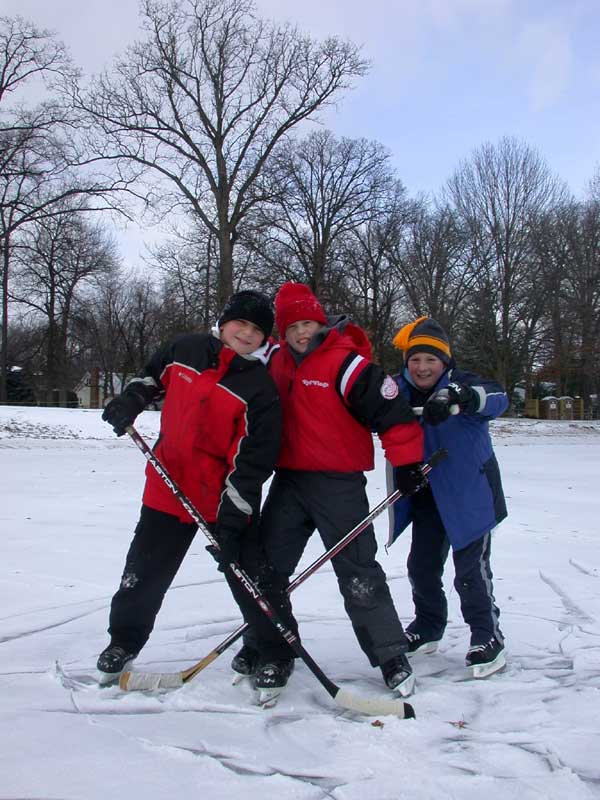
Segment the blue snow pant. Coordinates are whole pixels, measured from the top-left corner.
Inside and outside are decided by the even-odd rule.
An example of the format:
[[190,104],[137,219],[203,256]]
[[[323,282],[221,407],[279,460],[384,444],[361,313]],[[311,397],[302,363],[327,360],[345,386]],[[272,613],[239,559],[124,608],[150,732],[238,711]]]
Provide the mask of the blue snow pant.
[[[183,522],[173,515],[142,506],[140,517],[127,555],[119,589],[112,598],[108,631],[111,637],[111,643],[120,645],[129,652],[138,653],[148,640],[164,598],[197,532],[196,524]],[[258,526],[248,529],[242,538],[239,563],[251,578],[258,581],[266,597],[286,623],[293,624],[289,599],[281,587],[271,582],[271,574],[260,545]],[[264,641],[264,658],[270,658],[282,651],[287,653],[289,647],[281,638],[272,624],[253,599],[249,596],[235,576],[227,570],[224,576],[246,622],[252,624],[261,634]]]
[[[436,641],[442,638],[447,622],[448,606],[442,583],[443,570],[450,548],[450,544],[431,491],[428,487],[416,493],[411,500],[413,509],[412,540],[407,566],[415,610],[415,618],[406,629],[412,632],[418,632],[425,640]],[[459,597],[462,616],[471,629],[471,646],[487,643],[494,635],[502,644],[503,636],[499,627],[499,610],[495,603],[490,562],[491,536],[489,532],[463,549],[452,551],[455,573],[454,586]]]
[[[295,570],[311,535],[317,529],[327,551],[369,514],[368,500],[365,489],[366,479],[362,472],[347,473],[285,470],[276,470],[261,516],[262,540],[269,563],[286,586]],[[384,571],[375,559],[377,548],[373,527],[369,526],[337,555],[331,561],[347,613],[360,646],[373,666],[378,666],[407,649],[407,640],[392,600]],[[244,636],[245,643],[254,645],[261,640],[254,629]]]

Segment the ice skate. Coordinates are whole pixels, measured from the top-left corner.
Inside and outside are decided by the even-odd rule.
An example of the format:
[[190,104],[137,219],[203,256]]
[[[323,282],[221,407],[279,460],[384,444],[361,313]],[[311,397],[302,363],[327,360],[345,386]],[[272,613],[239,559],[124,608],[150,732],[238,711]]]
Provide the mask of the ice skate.
[[505,649],[503,644],[494,637],[486,643],[470,647],[467,653],[465,662],[472,677],[478,679],[485,678],[503,669],[506,664]]
[[234,675],[232,679],[232,684],[237,686],[245,677],[252,677],[255,673],[258,662],[258,652],[252,647],[248,645],[244,645],[233,658],[231,664]]
[[415,680],[412,670],[405,653],[398,654],[381,665],[381,669],[386,685],[391,689],[397,692],[403,697],[408,697],[414,692]]
[[435,640],[424,636],[417,632],[413,632],[406,630],[406,637],[409,643],[407,655],[410,657],[416,654],[431,654],[437,651],[439,640]]
[[131,652],[117,645],[111,644],[103,651],[98,658],[96,667],[98,671],[98,683],[102,686],[118,682],[121,674],[129,669],[132,663],[139,653]]
[[266,661],[258,665],[253,680],[254,686],[258,693],[258,704],[265,708],[272,707],[276,703],[279,696],[284,688],[287,684],[288,680],[294,669],[294,659],[283,659],[279,660]]

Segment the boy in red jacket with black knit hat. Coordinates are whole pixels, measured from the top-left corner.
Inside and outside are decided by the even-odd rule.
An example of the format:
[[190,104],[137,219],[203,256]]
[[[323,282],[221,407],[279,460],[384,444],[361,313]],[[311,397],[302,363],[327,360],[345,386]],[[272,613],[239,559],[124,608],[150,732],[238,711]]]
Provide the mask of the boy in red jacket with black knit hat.
[[[423,434],[412,410],[393,379],[371,360],[371,346],[364,331],[344,317],[327,317],[318,299],[305,284],[285,283],[275,297],[275,317],[281,341],[280,349],[272,356],[269,367],[280,394],[283,417],[282,442],[275,473],[261,516],[262,538],[270,564],[286,586],[312,533],[317,529],[328,550],[369,513],[364,471],[374,468],[373,428],[378,433],[389,461],[398,468],[403,491],[415,491],[424,479],[416,468],[423,459]],[[377,547],[372,526],[331,560],[345,607],[359,643],[373,667],[380,666],[387,685],[405,696],[411,693],[415,681],[406,655],[408,643],[392,601],[383,569],[375,559]],[[293,657],[270,660],[258,659],[256,649],[262,649],[258,630],[249,630],[243,648],[232,661],[233,670],[248,674],[254,671],[254,685],[263,695],[279,693],[293,670]]]
[[[277,390],[261,359],[275,319],[270,299],[258,292],[247,290],[231,295],[212,333],[192,333],[179,336],[160,347],[140,373],[104,408],[103,417],[120,437],[149,403],[163,399],[160,434],[153,451],[202,515],[220,545],[218,557],[226,581],[246,620],[260,630],[274,627],[227,567],[235,560],[254,578],[262,578],[269,573],[261,549],[258,524],[263,484],[272,473],[280,444],[281,408]],[[98,658],[97,666],[101,683],[115,681],[142,649],[149,637],[165,595],[197,531],[196,524],[152,466],[148,464],[140,517],[126,559],[120,585],[112,599],[109,620],[110,643]],[[273,651],[269,650],[270,630],[263,637],[267,649],[260,654],[268,658],[292,651],[274,630]],[[288,597],[266,587],[266,594],[279,613],[285,615],[289,606]]]

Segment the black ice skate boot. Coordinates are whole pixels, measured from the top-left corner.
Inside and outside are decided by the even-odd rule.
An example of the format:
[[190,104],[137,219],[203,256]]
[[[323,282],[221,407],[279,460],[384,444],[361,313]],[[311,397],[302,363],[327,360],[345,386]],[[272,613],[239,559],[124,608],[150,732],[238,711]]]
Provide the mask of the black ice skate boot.
[[471,646],[467,653],[465,663],[474,678],[485,678],[502,669],[506,664],[505,651],[504,644],[499,641],[496,637],[492,637],[487,643],[478,645]]
[[267,661],[262,661],[258,664],[254,677],[254,686],[259,695],[258,700],[259,705],[266,707],[270,707],[275,704],[280,693],[287,684],[288,680],[292,673],[294,668],[294,658]]
[[430,654],[436,652],[439,640],[428,637],[416,631],[406,630],[405,634],[408,641],[408,650],[407,654],[409,657],[415,654]]
[[233,678],[232,682],[234,685],[238,683],[245,677],[251,677],[255,673],[259,657],[257,650],[250,645],[244,644],[243,646],[233,658],[231,664],[232,669],[236,673]]
[[97,669],[99,673],[99,677],[98,681],[100,685],[106,685],[118,681],[121,673],[128,669],[131,663],[137,657],[138,653],[130,651],[116,644],[110,644],[99,656],[97,662]]
[[405,653],[399,653],[381,665],[381,669],[386,685],[391,689],[398,692],[401,696],[406,697],[410,695],[414,690],[415,680],[411,666]]

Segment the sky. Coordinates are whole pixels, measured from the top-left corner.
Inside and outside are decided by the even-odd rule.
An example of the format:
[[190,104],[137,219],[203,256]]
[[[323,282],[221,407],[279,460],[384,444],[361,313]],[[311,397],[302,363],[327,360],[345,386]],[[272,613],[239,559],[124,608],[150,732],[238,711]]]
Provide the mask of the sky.
[[[482,800],[600,800],[600,556],[598,551],[600,422],[551,422],[504,418],[491,423],[492,434],[507,496],[509,515],[492,536],[494,587],[507,647],[507,668],[486,680],[465,680],[464,658],[469,642],[448,564],[445,576],[450,621],[437,654],[414,656],[416,720],[360,715],[339,709],[303,664],[298,665],[276,707],[260,710],[248,682],[232,687],[230,661],[235,645],[180,689],[155,693],[123,692],[117,687],[98,688],[93,664],[106,643],[109,602],[118,582],[139,509],[145,460],[127,436],[118,440],[96,411],[0,407],[0,564],[0,797],[36,800],[105,800],[109,798],[244,800]],[[240,615],[200,536],[195,540],[163,604],[152,636],[133,666],[141,671],[176,672],[198,662],[240,625]],[[305,648],[335,684],[360,697],[391,698],[377,669],[372,669],[355,641],[330,565],[326,564],[294,593],[293,602]],[[405,564],[410,540],[407,532],[386,552],[387,525],[384,514],[375,521],[380,559],[403,624],[410,622],[412,608]],[[367,488],[372,508],[385,497],[385,470],[381,447],[376,447],[376,468],[368,474]],[[159,412],[145,411],[135,424],[150,442],[158,433]],[[317,536],[313,536],[299,568],[304,568],[323,552]]]
[[[318,39],[334,34],[361,45],[372,66],[369,74],[333,109],[324,114],[323,123],[338,135],[377,140],[391,150],[393,165],[411,195],[437,193],[461,162],[485,142],[496,142],[503,136],[515,136],[535,148],[577,197],[584,197],[588,183],[600,164],[600,12],[597,0],[371,0],[367,3],[355,0],[256,0],[261,15],[292,22]],[[75,61],[89,74],[101,69],[138,34],[138,0],[88,0],[84,4],[70,0],[2,0],[3,14],[19,14],[57,31],[70,48]]]

